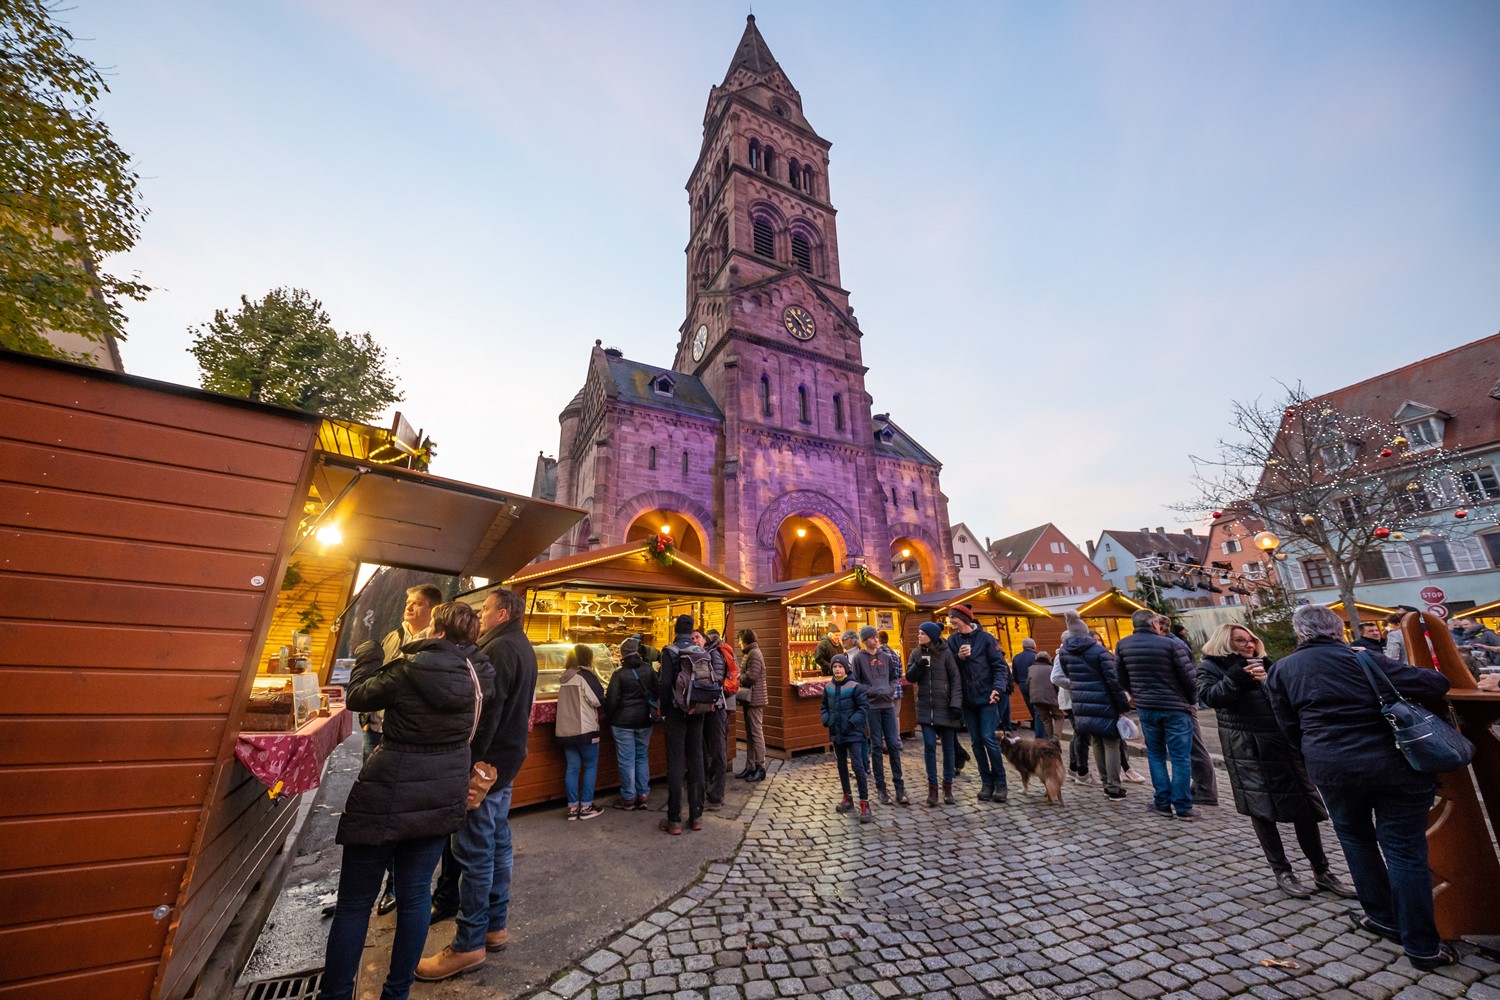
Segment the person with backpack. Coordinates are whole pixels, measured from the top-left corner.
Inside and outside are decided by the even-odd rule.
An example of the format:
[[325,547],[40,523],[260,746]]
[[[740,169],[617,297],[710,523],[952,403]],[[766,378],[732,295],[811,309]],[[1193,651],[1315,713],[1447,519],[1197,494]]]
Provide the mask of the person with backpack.
[[683,799],[686,791],[688,829],[701,831],[704,799],[704,720],[711,708],[711,658],[693,640],[694,623],[691,615],[679,615],[674,621],[674,641],[661,650],[661,666],[658,676],[658,701],[661,707],[667,762],[668,803],[666,816],[659,822],[659,829],[670,835],[680,835],[683,830]]
[[604,695],[602,684],[592,668],[593,650],[589,645],[577,644],[567,655],[558,695],[555,734],[557,742],[563,746],[566,758],[565,780],[570,820],[586,820],[598,817],[602,812],[593,803],[600,739],[599,709]]
[[834,655],[831,665],[833,679],[824,686],[821,709],[821,718],[834,749],[843,796],[835,812],[846,813],[853,809],[849,771],[852,765],[859,793],[859,823],[873,822],[868,799],[868,775],[865,764],[865,736],[868,712],[868,700],[864,687],[851,678],[849,660],[845,653]]
[[620,644],[621,664],[613,673],[604,700],[605,715],[609,719],[615,743],[621,783],[620,796],[612,807],[623,810],[643,810],[647,808],[650,782],[649,751],[652,729],[657,719],[655,704],[656,675],[641,654],[641,644],[639,636],[630,636]]
[[745,724],[746,768],[738,777],[752,783],[764,780],[766,776],[765,764],[764,711],[767,700],[764,659],[753,630],[745,629],[740,632],[741,649],[745,664],[741,677],[737,699],[743,710]]
[[[728,764],[728,748],[727,744],[729,711],[727,697],[721,697],[704,720],[705,788],[705,810],[716,811],[722,808]],[[693,641],[708,652],[715,677],[728,693],[728,679],[731,673],[730,664],[735,663],[733,655],[714,629],[706,632],[693,631]],[[733,668],[736,692],[738,688],[738,665]]]
[[892,782],[895,790],[895,802],[903,806],[911,804],[905,790],[901,759],[899,726],[894,692],[899,691],[902,669],[899,659],[889,647],[880,645],[878,629],[866,624],[859,632],[860,647],[851,656],[854,679],[865,688],[869,706],[866,718],[869,730],[868,749],[873,758],[873,769],[877,791],[882,805],[889,805],[893,802],[886,783],[883,756],[889,756]]

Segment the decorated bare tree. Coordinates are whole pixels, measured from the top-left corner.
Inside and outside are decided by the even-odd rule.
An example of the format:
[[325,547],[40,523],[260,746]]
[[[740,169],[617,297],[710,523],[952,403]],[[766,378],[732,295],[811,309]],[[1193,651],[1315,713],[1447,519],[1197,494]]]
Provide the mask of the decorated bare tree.
[[1395,423],[1340,409],[1330,399],[1309,397],[1300,385],[1288,388],[1281,404],[1269,408],[1260,401],[1233,403],[1233,436],[1220,441],[1216,458],[1193,457],[1198,498],[1174,509],[1199,514],[1242,508],[1258,514],[1286,551],[1324,561],[1352,624],[1359,622],[1355,591],[1362,570],[1384,562],[1383,547],[1469,534],[1474,523],[1495,523],[1500,517],[1500,505],[1474,488],[1476,470],[1467,466],[1458,451],[1434,442],[1410,443]]

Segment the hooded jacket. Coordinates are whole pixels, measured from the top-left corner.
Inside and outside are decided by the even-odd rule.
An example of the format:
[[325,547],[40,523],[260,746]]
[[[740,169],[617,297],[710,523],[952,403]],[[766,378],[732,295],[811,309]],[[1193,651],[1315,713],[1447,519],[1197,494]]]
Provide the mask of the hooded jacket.
[[[989,705],[992,692],[1003,697],[1009,687],[1009,670],[993,636],[976,626],[971,632],[964,634],[955,629],[949,637],[948,644],[962,675],[965,703],[972,706]],[[959,648],[966,644],[970,645],[970,655],[966,658],[959,656]]]
[[558,696],[555,729],[556,742],[563,745],[579,746],[598,742],[600,737],[600,722],[599,709],[603,703],[604,690],[597,676],[590,670],[575,666],[566,670],[561,678]]
[[623,656],[620,667],[613,672],[604,701],[604,711],[611,726],[634,730],[649,729],[654,724],[649,706],[656,690],[657,680],[655,673],[639,654]]
[[1119,679],[1115,657],[1091,636],[1070,633],[1065,636],[1060,653],[1061,662],[1069,680],[1075,730],[1079,733],[1108,736],[1117,735],[1117,720],[1129,708],[1126,693]]
[[902,670],[899,659],[894,652],[887,647],[880,647],[872,654],[861,646],[849,654],[853,678],[865,688],[870,710],[894,708],[895,693],[899,686]]
[[869,707],[865,688],[847,675],[844,681],[831,680],[824,686],[821,709],[822,724],[828,729],[831,742],[835,744],[846,744],[864,741]]
[[915,707],[917,724],[958,729],[964,724],[962,711],[964,698],[962,676],[952,654],[944,641],[939,640],[920,645],[912,652],[905,675],[909,682],[917,685]]
[[[445,638],[422,638],[405,645],[399,658],[384,664],[382,648],[369,641],[359,647],[345,699],[352,711],[386,711],[383,741],[364,764],[346,802],[336,836],[337,843],[376,846],[426,837],[446,836],[458,829],[464,820],[471,758],[470,736],[475,724],[475,685],[467,664],[473,665],[482,695],[487,699],[494,695],[493,669],[487,657],[473,644],[457,645]],[[476,744],[489,739],[482,731],[473,737]]]

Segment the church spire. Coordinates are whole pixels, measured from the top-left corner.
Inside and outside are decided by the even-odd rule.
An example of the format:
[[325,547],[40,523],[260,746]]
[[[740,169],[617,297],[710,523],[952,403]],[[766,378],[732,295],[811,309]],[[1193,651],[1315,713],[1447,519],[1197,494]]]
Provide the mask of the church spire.
[[726,85],[737,69],[744,68],[757,76],[764,76],[779,67],[767,44],[756,26],[754,14],[748,14],[746,27],[724,78]]

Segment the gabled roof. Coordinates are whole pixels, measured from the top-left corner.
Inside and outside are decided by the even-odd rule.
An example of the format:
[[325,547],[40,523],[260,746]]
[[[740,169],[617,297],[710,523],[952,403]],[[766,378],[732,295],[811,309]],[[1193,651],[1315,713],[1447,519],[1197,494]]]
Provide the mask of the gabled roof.
[[980,586],[918,594],[921,604],[933,606],[937,612],[944,612],[956,604],[975,604],[977,611],[992,606],[997,610],[985,612],[1037,617],[1051,617],[1051,613],[1046,609],[1022,597],[992,581],[985,581]]
[[873,573],[865,572],[862,583],[859,578],[862,567],[857,567],[820,578],[805,578],[762,585],[757,589],[761,594],[778,599],[784,605],[802,605],[814,599],[821,592],[846,585],[858,587],[894,600],[910,609],[917,607],[917,601]]
[[535,589],[582,585],[605,578],[614,588],[628,588],[632,582],[619,577],[622,571],[637,577],[642,589],[651,590],[645,580],[654,580],[654,586],[674,592],[687,593],[720,594],[727,599],[753,596],[746,587],[719,574],[703,564],[679,552],[675,553],[670,565],[663,566],[646,553],[642,542],[629,542],[618,545],[585,551],[558,559],[526,566],[503,583],[509,589]]
[[1137,559],[1155,555],[1186,555],[1192,561],[1201,563],[1204,557],[1207,537],[1180,533],[1135,530],[1131,531],[1107,529],[1100,536],[1108,535]]
[[[876,420],[873,430],[875,441],[875,449],[877,453],[914,461],[940,468],[941,462],[928,452],[886,415],[884,420]],[[889,430],[890,440],[886,440],[881,430]]]
[[1015,565],[1019,564],[1037,543],[1050,524],[1050,522],[1025,531],[993,541],[988,548],[989,554],[999,567],[1007,573],[1014,569]]
[[[595,363],[602,366],[601,376],[607,396],[630,404],[716,420],[723,420],[722,411],[702,382],[693,375],[629,360],[595,345]],[[663,374],[675,382],[669,395],[656,391],[653,384]]]

